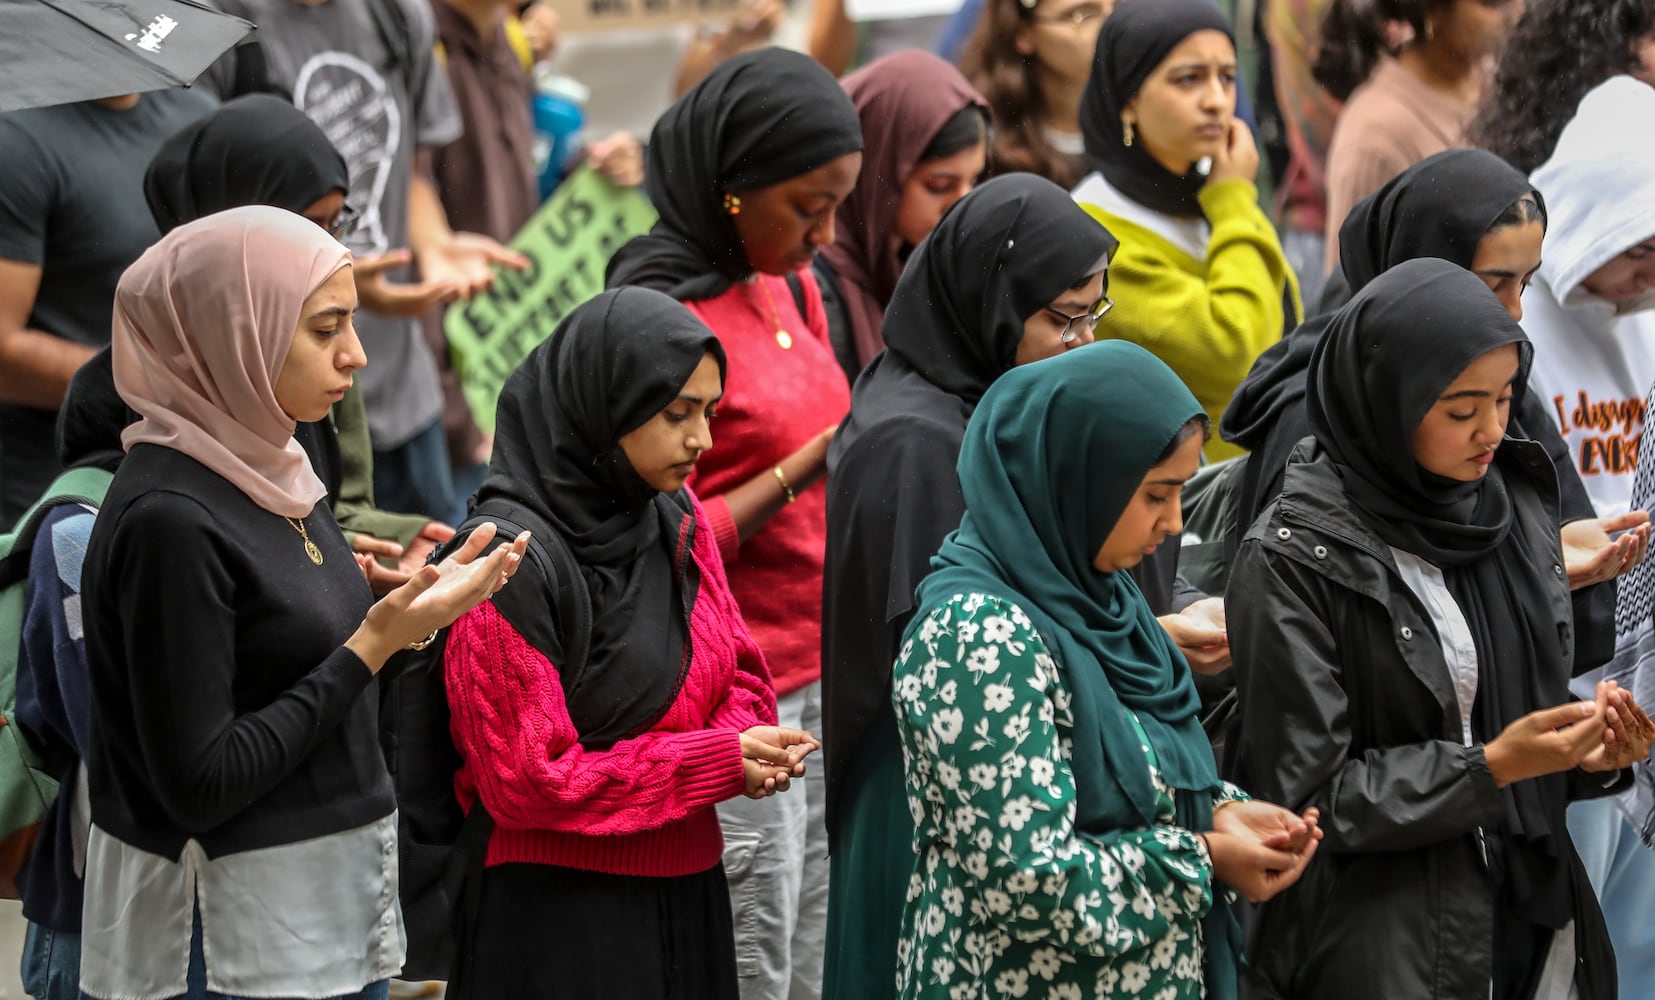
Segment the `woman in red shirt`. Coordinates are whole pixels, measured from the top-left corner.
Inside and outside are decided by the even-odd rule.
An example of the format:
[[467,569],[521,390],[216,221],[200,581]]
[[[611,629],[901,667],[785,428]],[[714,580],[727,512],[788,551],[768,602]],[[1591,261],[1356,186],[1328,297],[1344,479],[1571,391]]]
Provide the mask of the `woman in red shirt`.
[[[682,301],[714,331],[728,354],[728,391],[719,408],[719,447],[700,462],[690,483],[702,499],[738,604],[772,671],[781,725],[814,730],[819,724],[822,571],[825,547],[825,452],[833,431],[849,408],[849,387],[831,349],[819,290],[808,269],[816,254],[833,242],[835,210],[854,187],[861,167],[862,132],[856,111],[837,81],[818,64],[798,53],[768,48],[728,61],[664,113],[651,135],[646,185],[661,218],[653,231],[626,244],[610,262],[608,284],[649,286]],[[809,995],[819,990],[828,880],[822,789],[808,781],[775,804],[733,801],[720,808],[727,844],[725,858],[737,920],[738,960],[743,1000],[783,999],[795,988]]]

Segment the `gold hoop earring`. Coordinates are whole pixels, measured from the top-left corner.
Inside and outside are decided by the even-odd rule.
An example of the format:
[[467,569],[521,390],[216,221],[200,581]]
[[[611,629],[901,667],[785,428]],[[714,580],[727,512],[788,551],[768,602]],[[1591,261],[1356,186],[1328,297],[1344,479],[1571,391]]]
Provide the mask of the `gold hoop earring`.
[[723,205],[726,212],[732,216],[738,216],[741,212],[741,198],[732,194],[726,193],[723,198]]
[[1123,139],[1125,147],[1132,147],[1134,139],[1134,129],[1131,121],[1123,118]]

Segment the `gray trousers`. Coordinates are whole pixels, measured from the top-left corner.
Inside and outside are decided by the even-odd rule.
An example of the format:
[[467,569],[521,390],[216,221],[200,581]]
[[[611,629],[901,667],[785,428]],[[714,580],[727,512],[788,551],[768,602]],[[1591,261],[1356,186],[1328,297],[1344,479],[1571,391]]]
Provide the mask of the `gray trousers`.
[[[725,839],[724,861],[731,895],[741,1000],[820,1000],[828,894],[827,836],[825,826],[825,790],[820,771],[822,758],[819,753],[807,760],[807,775],[792,780],[790,790],[762,800],[730,799],[718,807]],[[778,699],[779,725],[804,729],[821,736],[821,686],[818,682]]]

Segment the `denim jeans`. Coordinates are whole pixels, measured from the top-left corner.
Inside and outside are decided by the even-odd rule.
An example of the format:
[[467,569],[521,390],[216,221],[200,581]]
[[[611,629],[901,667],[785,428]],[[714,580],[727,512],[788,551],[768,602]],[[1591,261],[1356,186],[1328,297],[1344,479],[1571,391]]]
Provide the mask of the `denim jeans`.
[[80,1000],[79,982],[81,944],[79,935],[56,932],[34,923],[28,923],[21,965],[21,979],[24,992],[35,1000]]
[[464,518],[465,498],[457,498],[448,455],[444,429],[440,419],[397,448],[373,451],[373,478],[375,506],[382,510],[422,515],[452,525],[458,525]]
[[1613,944],[1618,972],[1620,996],[1626,1000],[1648,997],[1651,982],[1655,982],[1655,924],[1650,918],[1655,897],[1655,853],[1643,844],[1636,829],[1627,819],[1614,798],[1603,798],[1571,804],[1568,811],[1568,828],[1584,866],[1597,893]]
[[[187,993],[174,1000],[248,1000],[252,999],[208,991],[206,985],[207,977],[203,946],[203,939],[199,909],[197,909],[194,919],[187,979]],[[358,992],[332,997],[327,1000],[388,1000],[388,980],[368,985]]]

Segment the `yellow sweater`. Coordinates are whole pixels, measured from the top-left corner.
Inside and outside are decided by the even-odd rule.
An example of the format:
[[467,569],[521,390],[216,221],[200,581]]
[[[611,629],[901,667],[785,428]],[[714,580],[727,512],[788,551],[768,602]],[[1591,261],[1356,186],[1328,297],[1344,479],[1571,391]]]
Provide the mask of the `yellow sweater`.
[[1130,340],[1155,353],[1187,384],[1210,418],[1215,435],[1204,452],[1213,462],[1241,454],[1241,450],[1215,436],[1219,421],[1234,392],[1260,354],[1281,338],[1284,327],[1284,300],[1291,299],[1294,326],[1303,318],[1298,287],[1273,225],[1258,205],[1257,187],[1249,181],[1234,179],[1205,185],[1198,197],[1211,228],[1205,261],[1197,259],[1162,236],[1093,205],[1082,205],[1121,242],[1109,270],[1109,295],[1116,303],[1097,328],[1097,337]]

